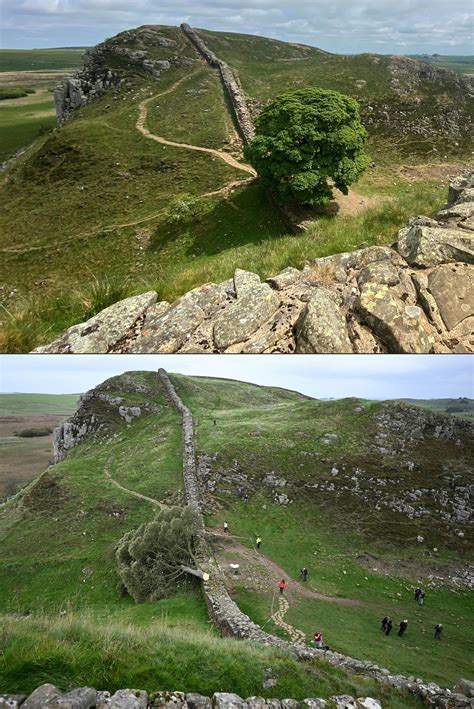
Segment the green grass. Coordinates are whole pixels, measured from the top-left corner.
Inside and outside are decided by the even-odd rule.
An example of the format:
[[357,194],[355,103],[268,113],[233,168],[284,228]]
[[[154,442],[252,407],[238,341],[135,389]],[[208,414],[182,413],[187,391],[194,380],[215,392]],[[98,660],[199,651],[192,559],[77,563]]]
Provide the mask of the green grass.
[[405,399],[401,400],[411,404],[425,408],[435,412],[440,412],[447,413],[469,420],[474,420],[474,400],[464,397],[463,398],[451,399],[430,399],[426,400],[414,399]]
[[56,395],[48,394],[29,394],[14,393],[10,394],[0,394],[0,416],[9,416],[17,414],[31,414],[35,413],[56,414],[71,414],[76,410],[79,395],[73,394],[60,394]]
[[17,150],[35,141],[38,137],[51,131],[56,123],[52,97],[42,103],[26,104],[15,106],[0,106],[0,135],[2,139],[2,146],[0,150],[0,162],[9,158]]
[[0,72],[43,70],[50,70],[68,68],[79,68],[83,65],[81,58],[86,48],[60,48],[56,49],[0,49]]

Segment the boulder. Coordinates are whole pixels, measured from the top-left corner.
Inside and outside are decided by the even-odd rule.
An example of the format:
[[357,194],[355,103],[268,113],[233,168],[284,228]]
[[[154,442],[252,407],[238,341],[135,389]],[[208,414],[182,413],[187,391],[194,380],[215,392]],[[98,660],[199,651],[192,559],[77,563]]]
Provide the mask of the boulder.
[[113,695],[97,706],[97,709],[146,709],[148,706],[148,695],[146,691],[135,689],[122,689],[116,691]]
[[466,219],[470,217],[474,214],[474,201],[466,201],[464,202],[459,202],[452,206],[440,211],[437,216],[439,220],[459,220]]
[[379,701],[374,699],[370,697],[366,697],[362,698],[356,698],[356,705],[358,709],[382,709],[382,706]]
[[251,290],[261,284],[261,279],[257,274],[240,269],[236,269],[234,275],[233,281],[234,285],[234,289],[238,298],[246,292],[246,291]]
[[47,702],[48,709],[90,709],[95,708],[97,704],[98,694],[94,688],[85,687],[75,689],[59,697],[54,697]]
[[471,698],[474,698],[474,681],[466,679],[460,679],[453,688],[453,691]]
[[451,330],[463,320],[468,317],[474,315],[474,266],[461,263],[454,264],[443,264],[430,273],[428,280],[428,288],[436,303],[441,317],[447,329]]
[[329,706],[326,700],[319,698],[308,698],[299,703],[303,707],[307,707],[310,709],[325,709]]
[[0,694],[0,709],[17,709],[22,705],[26,698],[26,695],[10,694]]
[[296,345],[296,352],[301,353],[349,353],[353,351],[351,343],[349,338],[345,316],[338,304],[336,295],[328,289],[320,287],[315,290],[295,325]]
[[429,353],[433,351],[435,340],[433,331],[422,309],[415,305],[406,304],[399,289],[393,288],[386,284],[379,284],[370,280],[362,287],[358,305],[359,312],[364,320],[381,340],[386,343],[390,351],[397,353]]
[[212,707],[211,702],[209,698],[197,693],[190,693],[186,695],[186,702],[189,709],[211,709]]
[[444,263],[459,261],[469,263],[474,263],[474,237],[468,230],[412,226],[400,231],[397,247],[400,254],[411,266],[432,267]]
[[280,273],[275,276],[269,278],[265,281],[274,288],[278,290],[281,290],[291,285],[300,280],[302,276],[302,272],[297,269],[292,267],[288,267]]
[[161,691],[163,692],[156,692],[151,699],[150,706],[154,708],[161,708],[178,709],[187,707],[186,696],[183,692],[176,691],[178,692]]
[[261,284],[252,288],[244,288],[242,293],[242,286],[236,285],[237,300],[226,308],[216,321],[213,329],[215,345],[219,349],[225,349],[232,345],[246,340],[275,313],[279,305],[279,300],[272,289],[266,284]]
[[150,291],[141,295],[129,297],[110,306],[85,322],[71,327],[59,338],[47,346],[37,348],[32,352],[51,353],[91,353],[98,354],[107,353],[115,343],[125,337],[134,324],[145,311],[157,301],[157,292]]
[[474,187],[474,173],[471,173],[471,175],[465,176],[460,176],[451,181],[449,185],[448,200],[447,205],[448,207],[454,204],[459,200],[461,195],[464,190],[469,189]]
[[174,353],[185,343],[205,316],[204,310],[196,304],[192,298],[185,296],[164,311],[157,308],[155,312],[152,307],[147,313],[142,331],[131,348],[134,353]]
[[47,683],[42,685],[33,691],[21,706],[24,709],[44,709],[48,702],[54,699],[60,698],[62,694],[58,688],[51,684]]
[[353,697],[349,695],[334,695],[329,698],[334,704],[336,709],[357,709],[357,706]]
[[212,700],[212,704],[215,709],[246,709],[247,706],[245,701],[237,695],[232,693],[227,693],[219,692],[213,694]]

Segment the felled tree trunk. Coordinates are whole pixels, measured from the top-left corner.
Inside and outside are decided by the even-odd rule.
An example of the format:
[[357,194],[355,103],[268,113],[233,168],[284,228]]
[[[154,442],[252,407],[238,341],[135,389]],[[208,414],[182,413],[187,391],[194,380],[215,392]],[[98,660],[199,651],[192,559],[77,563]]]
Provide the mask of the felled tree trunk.
[[187,573],[188,573],[200,578],[205,581],[209,580],[210,577],[208,573],[203,571],[199,569],[195,569],[182,565],[181,564],[181,569]]

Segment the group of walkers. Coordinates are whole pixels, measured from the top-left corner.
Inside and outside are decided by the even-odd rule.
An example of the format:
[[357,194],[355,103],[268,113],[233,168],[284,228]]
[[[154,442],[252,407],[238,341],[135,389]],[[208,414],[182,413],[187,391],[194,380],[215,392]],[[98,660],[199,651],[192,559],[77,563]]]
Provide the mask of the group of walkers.
[[[381,622],[381,630],[387,637],[391,633],[393,626],[392,620],[389,616],[385,616]],[[414,597],[419,606],[423,606],[426,595],[423,589],[417,588],[414,593]],[[399,629],[397,635],[402,638],[408,627],[408,620],[404,619],[399,624]],[[434,638],[440,640],[443,630],[443,625],[439,622],[434,629]]]

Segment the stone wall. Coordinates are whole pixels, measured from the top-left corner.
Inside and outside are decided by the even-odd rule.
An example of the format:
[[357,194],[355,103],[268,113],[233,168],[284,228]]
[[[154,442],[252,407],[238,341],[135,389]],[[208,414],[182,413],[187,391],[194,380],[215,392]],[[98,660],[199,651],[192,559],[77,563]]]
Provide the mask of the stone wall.
[[54,685],[46,684],[39,687],[28,697],[21,695],[0,695],[0,709],[44,709],[49,706],[53,709],[159,709],[264,709],[268,707],[272,709],[383,709],[377,700],[367,697],[356,698],[346,695],[335,695],[326,700],[319,698],[309,698],[298,702],[292,699],[266,699],[254,696],[244,699],[233,693],[216,692],[211,698],[199,694],[164,691],[151,693],[137,689],[119,689],[112,695],[107,691],[99,691],[89,687],[78,688],[64,694]]
[[240,132],[245,142],[250,143],[254,136],[254,129],[252,121],[245,97],[241,88],[234,74],[228,65],[222,60],[217,57],[205,44],[201,37],[188,24],[184,23],[181,26],[182,31],[211,66],[218,68],[225,88],[228,94],[233,107]]
[[203,591],[211,618],[223,634],[243,639],[247,639],[278,648],[291,653],[300,660],[323,659],[330,664],[340,666],[351,672],[365,675],[377,681],[414,694],[431,706],[440,707],[455,707],[459,709],[472,706],[471,700],[465,696],[440,687],[434,683],[427,683],[419,678],[408,678],[397,674],[393,674],[371,662],[358,660],[340,653],[296,645],[265,632],[239,609],[228,593],[221,573],[205,535],[205,527],[201,512],[200,491],[197,473],[193,418],[191,411],[182,401],[165,371],[161,368],[158,372],[159,378],[164,385],[170,399],[182,416],[183,428],[183,465],[186,502],[194,507],[201,515],[202,527],[201,536],[198,547],[198,561],[201,568],[209,573],[209,581],[203,581]]
[[173,303],[156,302],[157,294],[150,292],[118,302],[88,321],[72,327],[52,343],[34,350],[39,352],[228,353],[474,353],[474,177],[473,173],[454,180],[450,186],[447,204],[434,219],[421,216],[412,219],[398,234],[398,241],[390,246],[376,246],[308,261],[302,269],[290,267],[262,283],[257,274],[236,269],[233,279],[221,283],[208,283],[189,292]]

